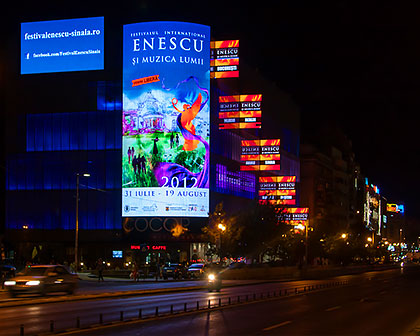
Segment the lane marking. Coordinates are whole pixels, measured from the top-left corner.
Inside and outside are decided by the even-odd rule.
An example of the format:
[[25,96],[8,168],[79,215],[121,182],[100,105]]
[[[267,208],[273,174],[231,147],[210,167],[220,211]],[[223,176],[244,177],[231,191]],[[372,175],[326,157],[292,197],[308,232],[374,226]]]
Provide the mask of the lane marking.
[[281,323],[268,327],[263,329],[263,331],[267,331],[283,326],[287,325],[293,322],[291,321],[286,321]]
[[333,311],[341,308],[341,306],[334,306],[336,307],[331,307],[325,310],[326,311]]

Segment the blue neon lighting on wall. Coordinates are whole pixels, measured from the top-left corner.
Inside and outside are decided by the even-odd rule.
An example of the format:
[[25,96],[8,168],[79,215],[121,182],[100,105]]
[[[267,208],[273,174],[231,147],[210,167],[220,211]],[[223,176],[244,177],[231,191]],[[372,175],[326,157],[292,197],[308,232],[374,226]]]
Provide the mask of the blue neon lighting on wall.
[[96,111],[93,112],[59,113],[37,114],[27,114],[27,151],[56,151],[79,150],[90,150],[121,149],[121,128],[115,126],[121,124],[121,113],[117,111]]

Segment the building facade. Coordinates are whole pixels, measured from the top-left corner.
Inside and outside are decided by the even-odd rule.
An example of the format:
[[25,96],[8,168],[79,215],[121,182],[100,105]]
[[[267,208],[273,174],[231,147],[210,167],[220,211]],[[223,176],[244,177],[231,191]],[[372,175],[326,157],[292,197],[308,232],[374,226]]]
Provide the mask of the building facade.
[[[63,112],[33,113],[30,108],[22,112],[20,120],[24,120],[25,140],[21,150],[9,153],[7,157],[6,192],[6,224],[5,239],[8,255],[14,257],[17,264],[27,262],[70,262],[74,261],[75,241],[76,205],[78,201],[79,245],[79,260],[87,267],[93,267],[98,258],[105,260],[113,267],[124,267],[133,260],[146,265],[169,260],[181,262],[204,259],[208,244],[201,230],[208,222],[208,218],[175,218],[155,217],[121,218],[121,83],[117,81],[97,81],[91,84],[91,95],[96,95],[96,110],[85,112]],[[282,175],[300,175],[299,150],[299,112],[283,92],[254,71],[245,67],[240,79],[213,81],[212,88],[210,187],[210,212],[221,201],[226,211],[232,214],[258,200],[258,174],[240,170],[241,140],[254,139],[265,135],[262,130],[219,130],[217,120],[217,100],[219,95],[237,94],[239,81],[246,82],[251,75],[254,80],[249,88],[241,84],[241,90],[253,93],[255,83],[267,98],[266,109],[277,109],[284,119],[274,131],[281,140],[281,170],[275,173]],[[270,124],[268,113],[262,124]],[[79,191],[79,199],[75,200],[77,187]],[[269,101],[276,95],[275,104]]]

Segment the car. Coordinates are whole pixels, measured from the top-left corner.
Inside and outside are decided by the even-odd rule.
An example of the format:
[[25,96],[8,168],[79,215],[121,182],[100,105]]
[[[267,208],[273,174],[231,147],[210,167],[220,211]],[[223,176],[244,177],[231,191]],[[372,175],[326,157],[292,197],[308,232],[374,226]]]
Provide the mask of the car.
[[0,267],[0,278],[4,277],[4,279],[7,279],[15,276],[16,269],[14,266],[10,265],[1,264]]
[[162,272],[162,276],[165,280],[169,278],[178,279],[184,278],[188,278],[187,270],[182,264],[176,263],[168,263],[163,267]]
[[188,272],[190,278],[203,278],[205,274],[206,269],[206,265],[202,263],[196,263],[190,265],[187,272]]
[[5,287],[9,292],[12,297],[14,297],[20,294],[37,294],[44,295],[55,292],[66,292],[72,295],[78,286],[78,279],[77,275],[71,273],[64,267],[60,265],[32,265],[27,267],[20,273],[19,273],[14,277],[4,282]]
[[222,287],[222,281],[220,273],[214,273],[210,271],[207,277],[207,287],[209,292],[210,292],[214,290],[218,292],[220,292],[220,291]]

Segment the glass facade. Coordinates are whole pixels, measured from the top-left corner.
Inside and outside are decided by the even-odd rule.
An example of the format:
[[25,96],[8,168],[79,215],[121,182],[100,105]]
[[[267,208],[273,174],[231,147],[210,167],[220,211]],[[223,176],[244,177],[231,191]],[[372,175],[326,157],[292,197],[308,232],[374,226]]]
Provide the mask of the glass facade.
[[85,150],[96,150],[117,149],[121,149],[121,129],[115,125],[121,125],[121,115],[112,111],[108,110],[104,111],[68,113],[27,114],[27,132],[26,143],[28,152],[39,151],[62,151]]
[[[79,218],[80,229],[115,230],[121,229],[121,84],[117,82],[97,82],[97,111],[87,112],[26,114],[26,152],[9,155],[7,159],[6,196],[6,229],[21,229],[25,227],[32,229],[56,229],[75,230],[76,174],[89,173],[89,178],[80,177]],[[234,132],[216,130],[217,135],[212,139],[211,154],[210,190],[217,193],[252,199],[257,197],[257,176],[251,173],[239,171],[242,136]],[[282,134],[281,175],[295,175],[299,181],[298,136],[282,128],[280,132]]]
[[220,164],[216,164],[216,186],[215,191],[226,194],[231,194],[237,196],[253,199],[256,197],[256,176],[250,173],[239,171],[235,172],[229,171],[225,165]]
[[79,188],[79,228],[84,229],[121,229],[120,205],[121,201],[121,127],[121,109],[121,102],[115,99],[118,95],[118,86],[111,86],[112,91],[103,83],[98,83],[98,111],[89,112],[26,114],[26,152],[8,156],[6,184],[7,193],[6,212],[6,228],[11,229],[21,229],[25,227],[32,229],[61,229],[70,230],[75,228],[76,174],[89,173],[90,178],[80,177]]

